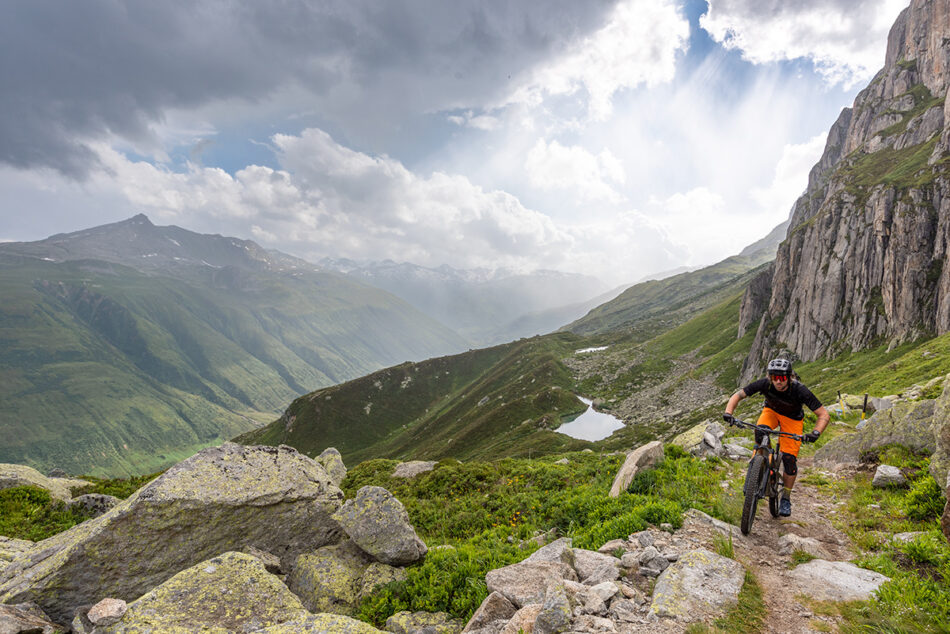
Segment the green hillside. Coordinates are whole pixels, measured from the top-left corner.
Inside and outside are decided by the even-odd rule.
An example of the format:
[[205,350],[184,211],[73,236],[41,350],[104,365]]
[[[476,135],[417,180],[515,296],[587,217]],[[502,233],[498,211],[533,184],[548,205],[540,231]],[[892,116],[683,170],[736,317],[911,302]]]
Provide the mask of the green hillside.
[[271,419],[293,398],[316,387],[333,384],[404,360],[436,355],[461,346],[458,337],[391,296],[333,274],[298,271],[283,273],[250,270],[234,266],[190,268],[173,277],[144,273],[119,264],[93,260],[53,261],[0,253],[0,378],[0,427],[0,462],[25,463],[43,470],[58,466],[70,472],[103,475],[137,474],[152,471]]

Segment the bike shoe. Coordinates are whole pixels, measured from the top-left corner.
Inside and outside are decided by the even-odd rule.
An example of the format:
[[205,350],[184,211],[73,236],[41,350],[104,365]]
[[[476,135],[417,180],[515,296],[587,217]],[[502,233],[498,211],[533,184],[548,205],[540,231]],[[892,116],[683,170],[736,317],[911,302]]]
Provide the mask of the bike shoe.
[[789,498],[783,497],[780,502],[779,511],[779,515],[783,517],[787,517],[791,515],[791,503]]

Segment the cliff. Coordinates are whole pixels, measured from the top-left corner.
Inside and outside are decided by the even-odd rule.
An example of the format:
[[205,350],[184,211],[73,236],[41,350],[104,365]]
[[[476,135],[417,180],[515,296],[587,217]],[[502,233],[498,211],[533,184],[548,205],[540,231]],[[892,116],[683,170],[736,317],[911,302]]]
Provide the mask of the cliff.
[[946,97],[950,83],[950,0],[913,0],[897,19],[889,34],[885,66],[831,127],[823,155],[810,172],[807,190],[793,206],[787,238],[779,247],[773,267],[749,286],[740,312],[743,329],[758,328],[742,372],[742,380],[758,375],[766,359],[783,353],[807,361],[844,351],[888,343],[893,344],[950,331],[950,267],[944,266],[950,240],[950,120]]

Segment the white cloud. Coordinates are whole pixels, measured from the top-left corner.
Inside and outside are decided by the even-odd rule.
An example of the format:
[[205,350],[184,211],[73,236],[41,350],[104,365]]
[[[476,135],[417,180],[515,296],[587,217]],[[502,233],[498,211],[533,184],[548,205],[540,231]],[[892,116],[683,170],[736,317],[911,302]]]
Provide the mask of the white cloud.
[[447,117],[448,120],[458,126],[465,126],[485,131],[493,131],[499,128],[501,121],[496,117],[484,114],[477,115],[471,110],[469,110],[462,115],[452,115]]
[[672,0],[624,0],[617,5],[604,27],[573,45],[561,55],[541,67],[535,68],[508,99],[509,103],[527,103],[537,105],[550,96],[573,95],[582,88],[586,91],[588,115],[592,120],[604,120],[612,113],[612,98],[617,91],[643,84],[651,85],[672,80],[675,73],[676,54],[686,48],[690,25]]
[[736,217],[728,208],[722,195],[706,187],[697,187],[685,192],[678,192],[664,199],[650,199],[652,221],[668,235],[674,249],[690,254],[685,260],[681,257],[679,263],[691,265],[712,262],[722,257],[722,252],[735,253],[765,233],[758,227],[751,229],[736,223]]
[[555,140],[548,143],[543,139],[539,139],[525,157],[525,167],[530,182],[533,186],[548,190],[558,190],[573,193],[580,199],[599,200],[615,203],[624,199],[610,183],[622,185],[626,179],[623,167],[619,160],[606,148],[596,155],[579,146],[563,146]]
[[143,162],[134,162],[108,147],[97,148],[111,174],[99,177],[118,184],[126,198],[139,210],[154,215],[159,219],[193,225],[196,217],[211,217],[240,236],[251,235],[269,246],[307,257],[336,256],[371,259],[388,258],[432,266],[445,263],[464,268],[505,266],[519,271],[563,264],[564,253],[572,248],[574,239],[541,213],[525,208],[513,195],[500,191],[485,191],[462,176],[436,172],[427,177],[416,175],[391,158],[370,156],[341,146],[322,130],[308,128],[300,136],[276,135],[272,138],[283,170],[251,165],[232,176],[220,169],[189,165],[186,172],[178,173]]
[[745,59],[757,64],[808,57],[828,82],[852,85],[870,78],[883,66],[887,34],[899,12],[908,5],[906,0],[801,0],[794,2],[783,0],[709,0],[709,11],[700,18],[700,25],[715,39],[726,47],[740,50]]
[[827,135],[820,134],[801,144],[790,144],[786,145],[781,158],[776,166],[774,177],[770,185],[764,188],[754,188],[749,195],[757,204],[763,213],[774,220],[774,224],[778,224],[788,218],[791,209],[795,201],[806,189],[810,170],[820,158],[823,151]]

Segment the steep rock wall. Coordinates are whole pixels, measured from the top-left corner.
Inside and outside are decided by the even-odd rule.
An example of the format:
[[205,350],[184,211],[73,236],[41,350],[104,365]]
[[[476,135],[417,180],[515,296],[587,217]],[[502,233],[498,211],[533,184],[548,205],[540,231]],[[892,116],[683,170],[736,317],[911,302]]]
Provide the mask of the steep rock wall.
[[[945,265],[950,239],[950,109],[947,98],[950,73],[950,0],[914,0],[896,21],[889,35],[885,66],[831,127],[823,156],[810,172],[808,188],[795,204],[786,240],[780,245],[770,278],[751,285],[743,300],[740,320],[747,328],[758,322],[752,349],[743,366],[742,381],[759,374],[766,359],[783,353],[808,362],[825,355],[887,342],[896,343],[950,330],[950,265]],[[763,293],[762,286],[771,286],[771,294]]]

